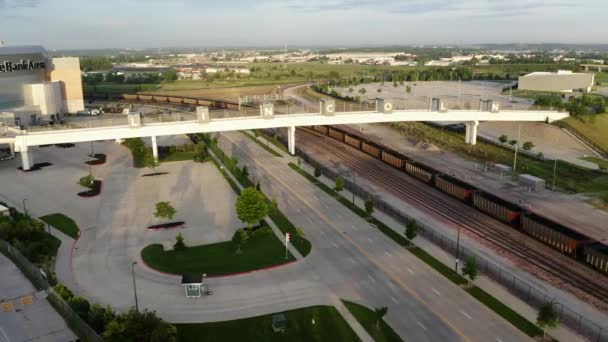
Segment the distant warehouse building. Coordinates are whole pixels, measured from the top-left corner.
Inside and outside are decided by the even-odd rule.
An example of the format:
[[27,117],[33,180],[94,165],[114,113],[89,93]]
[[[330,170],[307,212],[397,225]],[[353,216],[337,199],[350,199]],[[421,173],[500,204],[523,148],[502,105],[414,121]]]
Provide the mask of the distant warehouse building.
[[589,92],[594,84],[594,73],[574,73],[570,71],[565,71],[561,70],[557,72],[535,72],[519,77],[519,82],[518,89],[523,90],[561,92],[568,92],[578,91]]

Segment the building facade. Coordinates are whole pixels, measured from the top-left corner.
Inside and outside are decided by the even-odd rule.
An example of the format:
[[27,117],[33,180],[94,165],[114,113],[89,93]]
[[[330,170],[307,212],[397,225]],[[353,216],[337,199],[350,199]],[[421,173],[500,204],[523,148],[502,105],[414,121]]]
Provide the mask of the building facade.
[[0,114],[2,121],[8,124],[23,125],[35,124],[40,121],[53,120],[65,113],[73,113],[84,110],[84,106],[80,67],[78,58],[52,58],[48,57],[44,48],[37,46],[0,46]]
[[519,76],[519,82],[518,89],[523,90],[540,91],[561,92],[568,93],[576,91],[590,92],[594,84],[594,73],[574,73],[570,71],[560,71],[556,72],[534,72],[524,76]]

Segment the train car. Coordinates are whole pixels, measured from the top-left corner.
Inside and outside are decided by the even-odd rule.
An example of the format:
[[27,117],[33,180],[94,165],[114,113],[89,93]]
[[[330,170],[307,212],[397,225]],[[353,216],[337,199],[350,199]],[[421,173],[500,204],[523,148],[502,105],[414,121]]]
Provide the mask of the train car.
[[198,102],[197,99],[189,98],[184,98],[184,103],[193,105],[197,105]]
[[520,208],[499,198],[484,192],[474,192],[472,197],[474,206],[481,211],[497,219],[506,223],[515,223],[518,219],[521,213]]
[[386,163],[398,169],[403,169],[404,162],[405,162],[403,158],[392,154],[392,153],[385,151],[387,150],[382,150],[381,153],[381,159]]
[[584,262],[593,267],[604,274],[608,274],[608,246],[597,243],[592,243],[584,246],[583,250],[584,256]]
[[527,234],[549,246],[565,254],[577,257],[580,247],[589,240],[588,238],[552,221],[532,213],[528,213],[521,215],[521,229]]
[[321,133],[325,135],[328,135],[328,127],[326,126],[313,126],[315,131]]
[[406,161],[405,170],[408,174],[426,183],[431,183],[434,176],[437,172],[422,164],[420,164],[410,160]]
[[358,138],[350,136],[351,135],[345,135],[345,139],[344,142],[349,145],[357,149],[361,149],[361,142]]
[[[156,102],[168,102],[168,97],[166,96],[162,96],[154,95],[156,96],[152,96],[152,100]],[[141,95],[140,94],[140,99],[142,99],[143,100]]]
[[153,100],[153,96],[149,95],[139,95],[139,100],[142,101],[151,101]]
[[379,148],[365,141],[363,141],[361,146],[361,150],[370,155],[374,157],[379,158],[380,154],[380,152]]
[[339,141],[344,142],[344,133],[338,131],[332,128],[329,128],[329,136],[334,139]]
[[440,174],[435,176],[435,186],[443,192],[448,194],[453,197],[457,198],[465,202],[470,202],[473,192],[477,189],[453,177],[444,174]]
[[121,97],[125,100],[137,100],[138,96],[137,94],[122,94]]
[[180,104],[183,103],[183,98],[179,97],[168,97],[168,102],[172,103],[176,103]]

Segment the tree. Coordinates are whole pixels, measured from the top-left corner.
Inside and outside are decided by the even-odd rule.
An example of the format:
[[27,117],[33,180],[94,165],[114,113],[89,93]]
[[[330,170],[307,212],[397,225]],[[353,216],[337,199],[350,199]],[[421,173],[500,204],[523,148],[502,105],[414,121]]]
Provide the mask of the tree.
[[160,164],[157,158],[154,157],[153,153],[152,153],[149,151],[148,150],[145,154],[144,159],[144,166],[145,166],[154,170],[160,165]]
[[118,315],[108,324],[106,329],[102,335],[103,339],[107,341],[132,341],[177,342],[177,332],[175,327],[156,316],[155,312],[146,310],[139,312],[133,308],[129,312]]
[[297,237],[304,238],[305,234],[304,229],[301,227],[299,226],[295,228],[295,234]]
[[200,163],[205,162],[210,158],[209,152],[207,146],[203,143],[201,142],[198,146],[195,154],[193,158],[194,162]]
[[176,213],[176,211],[169,202],[159,202],[157,203],[156,203],[154,215],[157,219],[158,218],[172,219]]
[[376,325],[376,328],[379,329],[380,325],[380,323],[385,315],[386,315],[388,311],[388,307],[384,306],[385,307],[378,307],[374,309]]
[[244,245],[249,238],[249,234],[246,230],[241,228],[236,231],[233,235],[232,242],[237,246],[237,250],[236,252],[237,254],[241,254],[241,246]]
[[344,178],[342,176],[338,176],[335,181],[335,187],[334,189],[338,192],[344,190],[345,182]]
[[477,267],[476,260],[474,257],[470,257],[466,259],[465,264],[462,270],[463,275],[468,276],[472,283],[477,277],[478,273]]
[[499,141],[504,144],[505,143],[509,142],[508,141],[508,136],[504,134],[503,134],[499,137]]
[[69,298],[67,302],[68,304],[76,314],[84,320],[86,320],[88,317],[89,312],[90,308],[90,304],[85,298],[77,296],[78,297],[73,297]]
[[516,145],[518,141],[516,140],[511,140],[507,143],[509,143],[509,145],[514,146]]
[[539,309],[537,317],[537,322],[536,322],[539,327],[543,329],[543,339],[547,338],[546,337],[546,332],[547,328],[556,328],[559,322],[559,318],[555,310],[552,302],[545,302]]
[[247,224],[250,228],[262,219],[268,214],[268,208],[266,204],[265,199],[261,192],[252,187],[248,187],[242,191],[236,201],[236,210],[238,218],[243,222]]
[[178,79],[177,72],[175,71],[176,70],[171,69],[167,70],[162,73],[162,78],[164,82],[171,83]]
[[269,206],[269,212],[276,213],[278,209],[278,204],[277,200],[273,198],[270,203]]
[[109,323],[114,319],[116,315],[110,306],[104,307],[98,304],[92,304],[89,311],[88,316],[87,323],[99,334],[103,333]]
[[248,169],[246,165],[245,164],[242,168],[241,173],[243,176],[244,177],[248,177],[249,173],[248,174]]
[[374,211],[374,204],[373,200],[369,199],[365,201],[365,210],[370,216]]
[[522,146],[524,150],[529,151],[535,147],[535,146],[531,141],[528,141],[524,142]]
[[176,238],[176,242],[174,243],[173,250],[176,251],[184,251],[187,247],[183,236],[181,232],[177,234]]
[[405,236],[410,240],[413,240],[417,235],[417,223],[415,220],[411,219],[409,219],[406,224]]

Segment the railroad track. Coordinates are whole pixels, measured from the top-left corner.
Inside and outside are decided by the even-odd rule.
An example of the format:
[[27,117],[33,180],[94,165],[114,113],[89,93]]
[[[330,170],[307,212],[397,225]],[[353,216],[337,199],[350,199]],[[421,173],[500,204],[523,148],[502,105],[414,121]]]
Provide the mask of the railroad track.
[[313,131],[298,129],[297,133],[300,146],[304,145],[318,152],[328,152],[344,161],[349,167],[402,200],[412,203],[451,224],[463,228],[502,251],[516,257],[519,264],[532,266],[531,272],[535,273],[543,271],[548,280],[559,287],[567,287],[569,291],[578,297],[599,307],[605,311],[608,307],[608,279],[600,274],[553,250],[514,229],[419,181],[403,172],[399,171],[364,153]]

